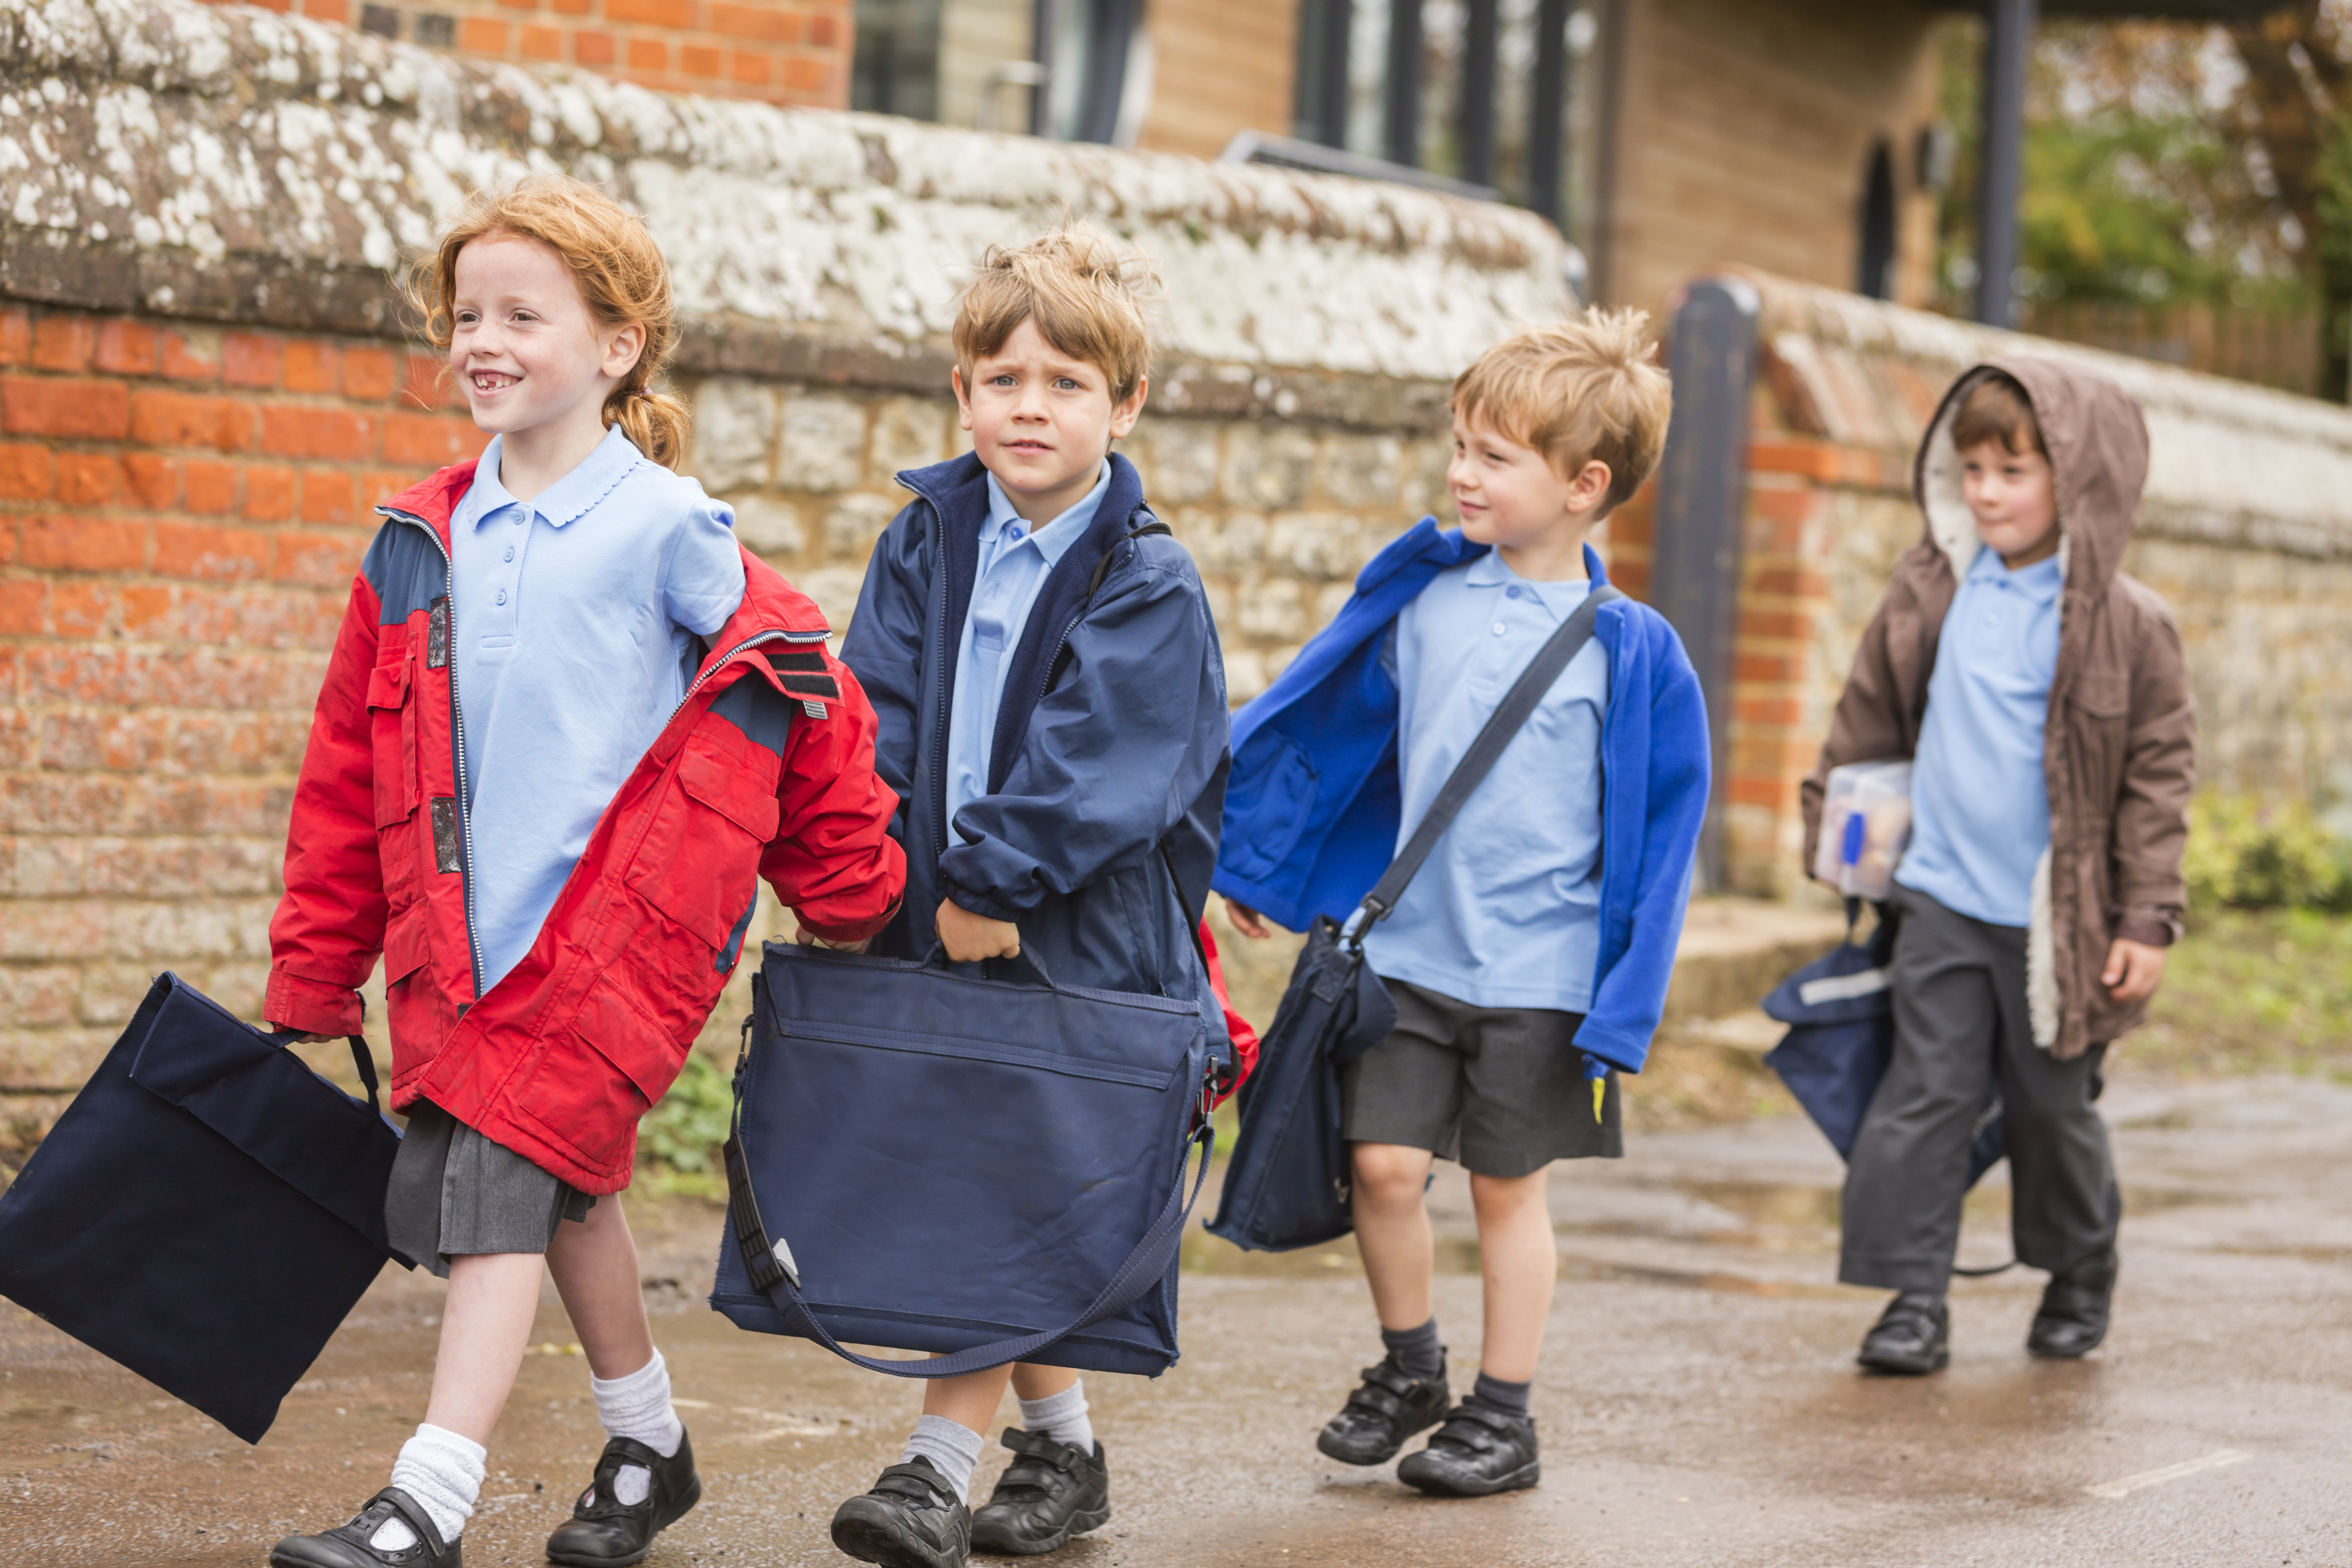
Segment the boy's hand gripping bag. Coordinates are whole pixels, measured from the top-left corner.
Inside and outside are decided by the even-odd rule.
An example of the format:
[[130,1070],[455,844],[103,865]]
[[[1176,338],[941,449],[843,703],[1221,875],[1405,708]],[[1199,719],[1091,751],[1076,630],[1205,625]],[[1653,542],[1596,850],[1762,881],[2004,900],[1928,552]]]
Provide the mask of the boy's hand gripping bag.
[[[1787,1036],[1764,1058],[1843,1158],[1850,1158],[1864,1116],[1891,1060],[1895,1036],[1891,977],[1896,922],[1884,905],[1868,944],[1852,940],[1861,900],[1848,900],[1848,940],[1830,953],[1790,975],[1762,1002],[1763,1012],[1790,1027]],[[1967,1182],[1970,1186],[2004,1154],[2005,1146],[1998,1079],[1993,1080],[1975,1130]]]
[[1594,631],[1600,608],[1624,595],[1605,584],[1593,590],[1538,651],[1483,725],[1409,839],[1343,927],[1324,915],[1317,917],[1260,1049],[1256,1074],[1240,1094],[1240,1129],[1212,1234],[1251,1250],[1288,1250],[1327,1243],[1352,1230],[1350,1161],[1343,1136],[1339,1071],[1379,1043],[1396,1024],[1395,1003],[1363,955],[1362,935],[1389,913],[1462,807]]
[[[1212,1142],[1205,1100],[1214,1088],[1203,1016],[1190,1000],[1089,989],[982,979],[934,963],[870,958],[768,942],[736,1077],[735,1124],[726,1150],[731,1210],[711,1304],[745,1330],[811,1338],[859,1365],[905,1377],[950,1376],[1017,1361],[1155,1375],[1176,1360],[1177,1259],[1189,1208],[1185,1168],[1196,1142],[1202,1151],[1197,1196]],[[855,1355],[841,1342],[938,1353],[938,1359],[898,1360]]]
[[400,1136],[379,1110],[374,1067],[358,1037],[350,1041],[369,1099],[349,1097],[270,1036],[243,1023],[169,973],[158,978],[121,1037],[0,1200],[0,1293],[206,1414],[247,1442],[257,1442],[273,1424],[282,1397],[303,1375],[389,1257],[383,1204]]

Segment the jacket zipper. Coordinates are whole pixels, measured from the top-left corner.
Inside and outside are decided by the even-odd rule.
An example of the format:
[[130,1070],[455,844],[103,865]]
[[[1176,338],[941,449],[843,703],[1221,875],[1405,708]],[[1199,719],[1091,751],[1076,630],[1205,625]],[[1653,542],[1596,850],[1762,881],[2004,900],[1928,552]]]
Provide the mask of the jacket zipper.
[[750,648],[770,641],[778,640],[794,643],[822,643],[830,637],[829,629],[812,633],[793,631],[787,628],[771,627],[753,634],[730,647],[691,682],[665,721],[665,730],[690,700],[697,690],[738,655]]
[[[946,800],[950,711],[952,701],[952,679],[949,679],[938,703],[932,759],[932,788],[935,821],[934,862],[949,849],[949,825]],[[939,585],[937,619],[939,631],[937,647],[949,647],[947,564],[944,534],[944,517],[933,502],[934,524],[938,532],[935,557]]]
[[476,1001],[482,999],[483,963],[474,915],[472,897],[474,879],[470,830],[466,806],[466,768],[464,734],[457,677],[454,558],[436,530],[420,516],[381,506],[379,512],[423,530],[445,559],[446,668],[455,769],[452,805],[458,836],[462,901]]

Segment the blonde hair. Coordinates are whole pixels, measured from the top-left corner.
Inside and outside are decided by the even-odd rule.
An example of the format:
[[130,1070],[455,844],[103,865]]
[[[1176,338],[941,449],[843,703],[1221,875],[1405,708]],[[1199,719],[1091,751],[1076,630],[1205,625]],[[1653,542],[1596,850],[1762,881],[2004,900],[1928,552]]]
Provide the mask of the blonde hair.
[[958,368],[968,388],[977,359],[998,352],[1024,321],[1034,321],[1046,342],[1061,354],[1097,366],[1110,382],[1113,405],[1124,402],[1149,375],[1150,362],[1149,310],[1158,299],[1160,282],[1148,259],[1084,223],[1074,223],[1016,247],[991,246],[961,300],[950,335]]
[[408,295],[422,314],[426,340],[446,353],[452,340],[456,262],[465,245],[495,234],[535,238],[551,247],[567,264],[590,314],[606,329],[634,323],[644,331],[645,343],[634,366],[607,396],[601,411],[605,426],[616,426],[647,458],[675,470],[683,455],[690,423],[686,406],[651,385],[664,370],[676,341],[676,316],[667,264],[642,220],[603,191],[566,175],[530,175],[500,191],[478,194],[412,273]]
[[1671,384],[1644,336],[1647,314],[1634,310],[1605,310],[1595,306],[1577,319],[1526,330],[1486,351],[1454,384],[1450,406],[1466,421],[1486,426],[1509,440],[1540,451],[1559,474],[1571,478],[1591,461],[1604,463],[1612,476],[1603,510],[1612,510],[1633,494],[1654,471],[1662,453],[1671,413]]

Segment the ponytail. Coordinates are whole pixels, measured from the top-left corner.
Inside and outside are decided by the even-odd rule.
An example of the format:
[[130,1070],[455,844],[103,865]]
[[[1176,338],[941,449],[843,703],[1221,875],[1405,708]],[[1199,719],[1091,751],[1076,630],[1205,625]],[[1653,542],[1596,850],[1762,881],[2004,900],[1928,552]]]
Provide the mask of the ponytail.
[[613,391],[603,406],[603,419],[607,427],[617,426],[647,459],[676,471],[684,455],[691,424],[687,407],[670,395],[643,387],[641,375],[633,371],[628,384]]

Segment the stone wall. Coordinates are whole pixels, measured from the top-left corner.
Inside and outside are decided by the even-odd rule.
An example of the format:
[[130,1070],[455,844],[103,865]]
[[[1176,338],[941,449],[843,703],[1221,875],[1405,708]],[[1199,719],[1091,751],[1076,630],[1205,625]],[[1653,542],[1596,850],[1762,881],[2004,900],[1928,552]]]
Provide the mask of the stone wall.
[[[672,263],[688,328],[673,380],[697,414],[688,470],[737,506],[740,536],[845,622],[871,540],[904,499],[890,476],[959,449],[942,338],[961,276],[988,243],[1026,237],[1071,210],[1121,233],[1155,257],[1169,285],[1150,411],[1127,449],[1212,585],[1236,699],[1257,691],[1333,605],[1369,553],[1441,498],[1446,381],[1488,341],[1567,308],[1558,238],[1537,219],[1409,191],[942,130],[899,121],[664,96],[594,78],[478,64],[270,14],[177,3],[0,4],[0,1117],[38,1124],[85,1076],[156,971],[169,967],[248,1015],[260,996],[289,794],[325,653],[380,499],[481,440],[443,395],[436,362],[404,342],[389,272],[477,185],[549,167],[603,181],[644,209]],[[741,1007],[730,997],[709,1034],[719,1045]]]
[[[2200,779],[2227,790],[2337,804],[2352,798],[2352,672],[2343,612],[2352,581],[2352,410],[2142,361],[1991,330],[1756,274],[1744,274],[1761,294],[1759,371],[1752,397],[1743,568],[1725,813],[1728,883],[1735,890],[1789,895],[1802,886],[1798,785],[1811,770],[1861,631],[1878,603],[1895,557],[1921,537],[1924,523],[1910,496],[1910,463],[1920,433],[1945,389],[1969,365],[2000,355],[2036,354],[2095,365],[2120,382],[2146,411],[2152,465],[2126,568],[2163,594],[2180,622],[2200,711]],[[1647,561],[1647,513],[1628,513],[1620,521],[1621,552]]]

